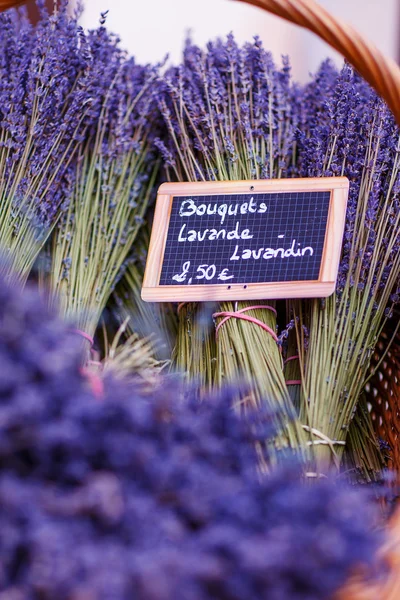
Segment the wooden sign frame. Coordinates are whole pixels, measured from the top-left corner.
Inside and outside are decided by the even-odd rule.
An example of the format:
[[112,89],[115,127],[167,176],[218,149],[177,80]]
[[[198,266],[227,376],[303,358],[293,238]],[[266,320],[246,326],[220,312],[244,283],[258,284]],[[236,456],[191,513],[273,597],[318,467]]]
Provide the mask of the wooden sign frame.
[[[151,302],[172,301],[202,301],[260,299],[273,299],[327,297],[334,292],[342,246],[349,185],[348,179],[344,177],[332,178],[314,178],[294,179],[180,183],[164,183],[159,187],[142,290],[142,300]],[[173,198],[185,196],[203,196],[233,194],[247,194],[301,192],[331,192],[324,246],[318,281],[293,281],[262,283],[228,283],[197,285],[159,285],[170,219]]]

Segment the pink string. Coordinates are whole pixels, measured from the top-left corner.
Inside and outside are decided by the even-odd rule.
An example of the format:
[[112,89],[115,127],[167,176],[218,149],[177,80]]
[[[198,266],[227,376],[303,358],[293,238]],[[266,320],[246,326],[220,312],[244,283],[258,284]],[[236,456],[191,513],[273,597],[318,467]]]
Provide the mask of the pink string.
[[104,384],[102,378],[97,374],[91,371],[87,368],[84,367],[80,369],[81,374],[87,379],[94,396],[99,399],[103,397],[104,393]]
[[76,334],[79,335],[89,342],[92,347],[94,344],[94,340],[90,335],[83,331],[78,329],[72,329],[71,331]]
[[268,305],[257,305],[244,308],[234,312],[221,312],[213,314],[213,318],[224,317],[216,327],[216,339],[218,336],[218,332],[222,325],[223,325],[231,318],[238,318],[258,325],[264,330],[268,332],[273,338],[277,343],[278,338],[274,330],[261,321],[253,317],[241,313],[251,310],[264,308],[272,311],[276,316],[277,314],[276,310],[272,307]]
[[290,357],[285,360],[283,364],[285,365],[287,363],[293,360],[295,360],[299,359],[299,355],[294,355]]
[[99,361],[93,360],[89,360],[88,359],[87,364],[92,366],[96,366],[100,368],[102,367],[102,363]]
[[[284,383],[286,383],[286,385],[301,385],[302,381],[300,380],[288,380]],[[299,355],[293,355],[285,360],[283,364],[285,365],[288,362],[299,359]]]
[[185,307],[186,302],[182,302],[178,304],[177,312],[179,316],[180,311],[183,307],[184,305]]

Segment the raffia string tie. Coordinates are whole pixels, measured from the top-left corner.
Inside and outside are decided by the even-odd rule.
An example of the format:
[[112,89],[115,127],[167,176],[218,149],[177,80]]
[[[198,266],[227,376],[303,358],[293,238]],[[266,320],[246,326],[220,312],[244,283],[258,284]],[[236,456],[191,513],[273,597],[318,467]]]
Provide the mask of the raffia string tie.
[[88,366],[92,366],[97,367],[100,369],[102,369],[103,365],[100,361],[96,360],[88,360],[87,363]]
[[218,333],[220,328],[231,318],[236,318],[240,319],[256,324],[269,333],[277,343],[278,338],[274,330],[264,323],[258,319],[254,317],[248,315],[242,314],[251,310],[261,309],[265,309],[270,310],[276,315],[277,315],[276,309],[271,306],[267,305],[256,305],[254,306],[246,307],[236,311],[232,312],[227,311],[219,312],[213,314],[213,318],[223,317],[216,327],[216,338],[218,338]]
[[81,374],[86,378],[93,394],[97,399],[102,399],[104,395],[104,385],[103,380],[100,375],[96,373],[87,367],[82,367],[80,370]]
[[339,468],[340,462],[334,447],[335,445],[346,446],[346,441],[332,440],[327,436],[318,430],[314,428],[304,425],[302,425],[303,429],[321,439],[317,440],[311,440],[306,443],[310,446],[317,445],[328,445],[332,453],[334,462],[337,467]]
[[177,312],[179,316],[180,310],[188,303],[184,302],[182,302],[178,304]]
[[305,475],[305,477],[310,478],[321,478],[328,479],[328,476],[322,473],[312,472],[306,472]]
[[346,445],[345,441],[336,440],[332,440],[327,436],[318,430],[314,428],[302,424],[303,429],[321,439],[314,441],[309,441],[308,444],[311,445],[325,444],[330,446],[337,445]]
[[93,347],[94,343],[94,340],[90,335],[83,331],[78,329],[72,329],[71,331],[76,334],[79,335],[89,342],[91,347]]
[[297,360],[299,359],[299,355],[295,355],[288,357],[284,362],[283,364],[285,365],[289,362],[293,360]]
[[[286,385],[301,385],[302,381],[300,380],[287,380],[285,381]],[[289,362],[293,360],[297,360],[299,359],[299,355],[295,355],[288,357],[283,363],[283,365],[285,365]]]

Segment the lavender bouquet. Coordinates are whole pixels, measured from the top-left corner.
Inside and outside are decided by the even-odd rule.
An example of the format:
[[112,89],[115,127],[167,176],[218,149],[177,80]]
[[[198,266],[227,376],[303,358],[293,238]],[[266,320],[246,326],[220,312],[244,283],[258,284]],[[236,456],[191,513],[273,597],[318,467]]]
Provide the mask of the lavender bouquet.
[[289,303],[295,328],[301,378],[300,419],[308,425],[317,462],[323,465],[330,462],[339,465],[350,426],[369,373],[370,360],[385,320],[391,317],[395,306],[399,303],[400,283],[400,156],[399,131],[389,110],[362,79],[347,65],[339,75],[329,64],[324,63],[314,81],[305,88],[301,101],[302,115],[298,140],[297,172],[299,176],[347,176],[351,182],[343,248],[337,285],[335,294],[324,301],[314,300]]
[[156,119],[152,88],[157,68],[137,66],[133,59],[127,59],[116,38],[106,31],[104,14],[100,27],[88,34],[88,44],[97,76],[96,103],[96,118],[77,154],[71,172],[71,193],[68,208],[55,231],[51,254],[51,290],[61,298],[62,314],[74,323],[86,336],[93,337],[102,312],[115,285],[121,274],[145,215],[149,202],[157,170],[157,164],[151,149],[151,137],[154,133]]
[[[240,48],[230,34],[225,42],[209,43],[206,52],[187,41],[182,65],[169,71],[163,79],[159,104],[167,129],[167,141],[157,140],[169,176],[180,181],[233,180],[279,177],[290,173],[293,160],[296,124],[296,112],[291,109],[295,102],[295,91],[290,82],[290,68],[285,58],[282,70],[277,70],[270,56],[263,48],[259,40]],[[276,309],[274,303],[267,309],[260,302],[223,303],[217,310],[217,326],[222,321],[223,313],[244,309],[268,326],[269,332],[251,323],[231,318],[220,326],[216,345],[214,328],[204,328],[200,331],[196,316],[199,309],[193,304],[180,306],[178,344],[175,352],[176,364],[193,378],[201,373],[201,385],[221,385],[242,376],[250,385],[251,392],[241,403],[259,405],[267,398],[274,409],[280,408],[276,424],[287,444],[299,445],[303,437],[302,429],[296,422],[295,413],[284,380],[280,350],[276,342]]]
[[90,67],[84,49],[85,36],[78,26],[75,18],[68,15],[67,2],[62,1],[51,16],[45,11],[45,2],[39,0],[40,20],[36,26],[32,26],[21,12],[10,11],[0,15],[0,247],[9,254],[10,276],[16,275],[25,280],[60,214],[60,207],[70,193],[70,183],[66,174],[72,159],[82,141],[91,110],[92,98],[92,81]]

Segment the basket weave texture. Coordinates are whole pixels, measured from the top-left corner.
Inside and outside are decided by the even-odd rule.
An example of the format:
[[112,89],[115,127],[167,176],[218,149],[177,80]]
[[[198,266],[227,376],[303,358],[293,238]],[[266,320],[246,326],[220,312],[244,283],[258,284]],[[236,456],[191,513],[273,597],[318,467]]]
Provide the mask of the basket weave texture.
[[[385,452],[388,458],[388,466],[397,473],[397,478],[400,482],[400,331],[396,332],[400,315],[396,314],[395,318],[390,320],[383,331],[375,351],[371,366],[372,370],[379,365],[374,375],[368,384],[367,389],[368,400],[372,408],[372,416],[375,430],[379,439],[386,444]],[[394,335],[392,345],[390,342]]]

